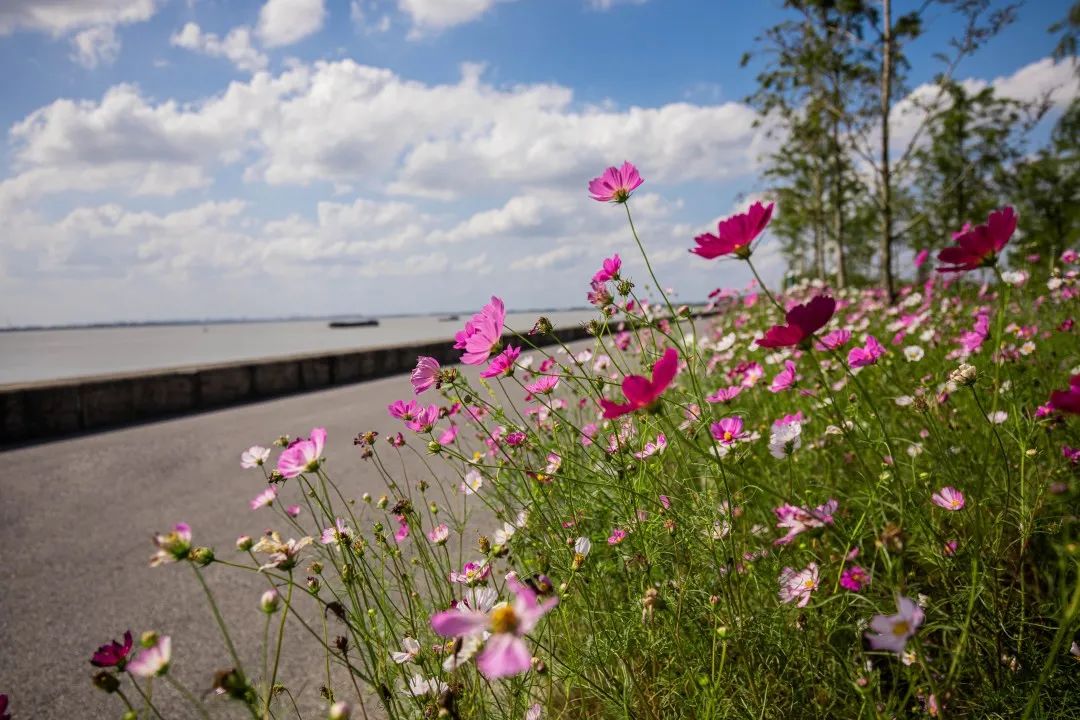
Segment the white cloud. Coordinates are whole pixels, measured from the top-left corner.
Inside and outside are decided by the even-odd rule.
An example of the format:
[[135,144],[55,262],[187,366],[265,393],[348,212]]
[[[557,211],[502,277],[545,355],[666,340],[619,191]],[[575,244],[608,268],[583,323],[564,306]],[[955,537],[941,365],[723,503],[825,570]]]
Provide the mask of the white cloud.
[[263,44],[269,47],[278,47],[292,44],[305,38],[321,29],[326,15],[324,0],[268,0],[260,12],[256,31]]
[[22,29],[45,32],[55,35],[62,35],[87,27],[136,23],[148,20],[155,12],[160,3],[155,0],[5,0],[0,5],[0,36]]
[[590,7],[600,10],[609,10],[618,5],[640,5],[645,4],[649,0],[587,0]]
[[72,59],[90,70],[101,64],[112,64],[119,54],[120,43],[116,36],[114,26],[100,25],[79,32],[72,37],[73,54]]
[[202,32],[198,24],[190,22],[170,38],[170,44],[214,57],[225,57],[240,70],[246,72],[255,72],[266,69],[269,59],[252,45],[251,30],[243,26],[234,28],[222,39],[215,34]]
[[417,31],[432,30],[439,30],[473,21],[483,15],[500,0],[398,0],[399,10],[408,15]]

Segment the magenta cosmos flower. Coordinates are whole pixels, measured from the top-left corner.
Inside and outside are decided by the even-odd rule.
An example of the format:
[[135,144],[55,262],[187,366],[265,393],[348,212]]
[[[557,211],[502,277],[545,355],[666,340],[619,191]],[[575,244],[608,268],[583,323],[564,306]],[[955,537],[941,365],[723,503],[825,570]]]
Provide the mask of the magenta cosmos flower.
[[1080,374],[1071,376],[1069,389],[1064,391],[1056,390],[1051,393],[1049,403],[1054,410],[1075,414],[1080,414]]
[[795,363],[787,359],[784,363],[784,369],[774,377],[770,386],[769,390],[774,393],[778,393],[789,389],[794,386],[797,380],[796,368]]
[[628,161],[623,163],[622,168],[609,167],[603,174],[589,182],[588,189],[593,199],[598,201],[605,202],[625,203],[629,198],[632,192],[644,182],[635,166]]
[[750,244],[765,228],[770,221],[774,207],[773,203],[764,206],[761,202],[756,202],[744,213],[736,214],[719,222],[717,234],[707,233],[698,236],[694,239],[697,246],[689,251],[707,259],[711,259],[730,254],[743,259],[749,258],[751,253]]
[[871,335],[867,337],[865,345],[861,347],[855,347],[850,350],[848,356],[848,365],[853,368],[861,368],[875,364],[880,357],[885,353],[885,349],[876,338]]
[[500,376],[512,376],[516,360],[521,354],[521,348],[514,346],[509,346],[495,357],[486,369],[480,373],[480,377],[484,378],[488,378]]
[[96,667],[116,667],[122,669],[125,664],[133,646],[133,638],[130,630],[124,632],[122,644],[114,640],[107,644],[101,646],[93,654],[90,663]]
[[619,273],[621,269],[621,259],[617,253],[611,257],[604,260],[600,269],[594,275],[592,279],[592,284],[594,285],[619,278]]
[[410,381],[414,389],[414,393],[418,395],[436,385],[441,369],[440,363],[435,358],[427,356],[419,356],[417,364],[410,377]]
[[314,472],[319,468],[327,434],[325,428],[313,428],[308,439],[298,439],[289,445],[279,456],[277,468],[284,478],[292,478],[306,472]]
[[844,329],[837,329],[827,334],[821,338],[817,346],[818,350],[827,350],[834,351],[844,346],[851,338],[851,331]]
[[874,632],[866,632],[865,636],[871,647],[876,650],[888,650],[899,655],[903,654],[907,641],[913,636],[924,620],[924,613],[915,602],[906,597],[898,595],[896,599],[898,614],[889,616],[883,615],[875,615],[870,622],[870,629]]
[[763,338],[756,341],[760,347],[773,348],[797,346],[809,340],[814,334],[828,323],[835,311],[836,303],[833,298],[818,295],[807,303],[796,305],[786,312],[786,325],[775,325],[766,332]]
[[671,383],[678,370],[678,353],[672,348],[668,348],[663,355],[654,365],[651,380],[640,375],[630,375],[623,378],[622,389],[628,403],[618,404],[604,398],[600,400],[604,418],[611,419],[648,407],[655,403]]
[[744,424],[742,418],[738,416],[733,416],[724,418],[717,422],[711,424],[710,428],[710,432],[714,439],[725,445],[731,445],[748,437],[750,435],[743,430]]
[[866,569],[857,565],[845,568],[838,583],[843,587],[852,592],[860,592],[864,587],[870,583],[870,575]]
[[461,360],[462,364],[479,365],[487,361],[492,352],[496,351],[501,342],[506,313],[504,303],[500,298],[492,296],[490,302],[468,321],[463,329],[456,334],[454,348],[464,350]]
[[1014,233],[1017,225],[1017,216],[1013,208],[1008,206],[990,213],[987,222],[973,227],[968,224],[961,230],[953,234],[953,239],[956,245],[942,249],[936,258],[943,264],[937,268],[937,272],[963,272],[995,265],[999,254]]
[[558,598],[553,596],[539,603],[535,592],[515,579],[507,581],[515,596],[512,602],[500,603],[486,613],[463,606],[438,613],[431,618],[431,626],[437,633],[446,637],[481,637],[485,631],[492,633],[484,644],[484,649],[476,661],[482,674],[490,679],[512,676],[528,671],[531,667],[532,654],[523,639],[536,626],[540,619],[558,603]]
[[965,498],[962,492],[951,486],[947,486],[942,488],[939,492],[933,493],[931,499],[937,505],[947,510],[954,511],[962,509],[965,505]]

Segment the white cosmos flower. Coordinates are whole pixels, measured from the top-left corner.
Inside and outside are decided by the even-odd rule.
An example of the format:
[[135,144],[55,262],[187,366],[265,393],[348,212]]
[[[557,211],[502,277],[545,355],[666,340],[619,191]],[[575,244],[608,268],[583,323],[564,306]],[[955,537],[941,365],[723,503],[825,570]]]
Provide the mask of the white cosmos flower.
[[403,651],[399,652],[392,652],[391,657],[396,664],[404,664],[410,662],[416,658],[420,652],[421,648],[420,643],[415,639],[407,636],[402,639],[402,645]]
[[575,554],[578,554],[583,556],[587,556],[591,550],[591,541],[586,537],[579,537],[576,541],[574,547]]
[[263,465],[269,457],[271,453],[271,449],[256,445],[253,446],[241,453],[241,467],[244,469],[251,469]]
[[465,495],[470,495],[478,492],[483,485],[483,477],[479,471],[473,469],[466,474],[460,488]]
[[907,361],[912,362],[916,362],[924,358],[925,353],[922,347],[914,345],[905,347],[903,353]]

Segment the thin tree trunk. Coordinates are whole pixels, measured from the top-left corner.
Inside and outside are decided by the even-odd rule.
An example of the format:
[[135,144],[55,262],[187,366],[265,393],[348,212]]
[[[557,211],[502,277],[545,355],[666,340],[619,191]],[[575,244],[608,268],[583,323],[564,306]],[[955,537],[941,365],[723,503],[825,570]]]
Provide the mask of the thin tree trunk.
[[832,127],[834,162],[834,198],[833,229],[836,248],[836,287],[843,288],[846,284],[846,272],[844,252],[844,200],[843,173],[839,132],[839,119],[834,116]]
[[893,60],[892,53],[891,16],[891,0],[882,0],[883,10],[883,38],[881,84],[881,166],[880,170],[882,215],[880,243],[880,283],[890,303],[895,299],[895,294],[892,264],[893,236],[893,217],[890,157],[890,120]]

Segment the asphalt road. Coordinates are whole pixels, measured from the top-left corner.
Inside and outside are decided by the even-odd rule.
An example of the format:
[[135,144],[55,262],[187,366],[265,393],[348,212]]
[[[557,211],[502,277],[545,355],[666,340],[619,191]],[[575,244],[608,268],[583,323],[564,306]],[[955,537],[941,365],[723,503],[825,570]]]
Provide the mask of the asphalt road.
[[[232,666],[191,569],[180,565],[149,568],[153,534],[184,520],[192,526],[195,544],[214,546],[222,556],[231,555],[238,534],[260,535],[273,516],[251,512],[247,503],[264,485],[259,472],[240,469],[239,453],[254,443],[268,446],[279,434],[306,435],[314,425],[328,428],[327,467],[351,496],[383,493],[382,482],[369,464],[361,460],[351,440],[359,431],[397,429],[384,408],[393,400],[412,396],[406,376],[399,377],[0,452],[0,692],[11,695],[15,719],[118,718],[123,707],[90,684],[92,669],[88,661],[95,647],[131,628],[136,634],[150,628],[173,636],[173,673],[196,691],[208,689],[213,670]],[[247,664],[255,663],[263,628],[257,608],[265,580],[221,567],[210,567],[208,576]],[[280,679],[299,695],[302,709],[326,708],[318,696],[323,656],[310,640],[284,660]],[[169,718],[193,716],[166,685],[155,684],[155,700],[175,712]],[[215,716],[233,717],[235,709],[218,703]]]

